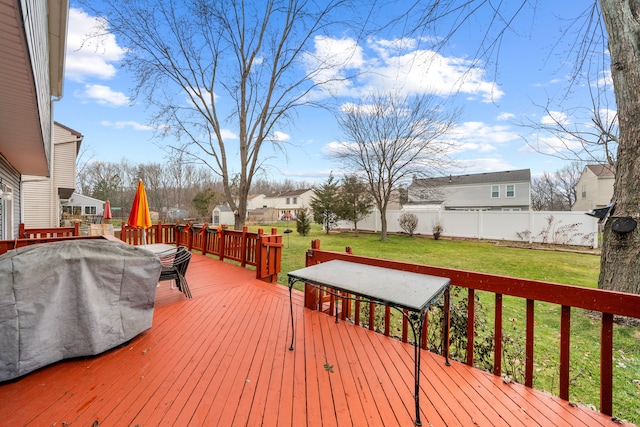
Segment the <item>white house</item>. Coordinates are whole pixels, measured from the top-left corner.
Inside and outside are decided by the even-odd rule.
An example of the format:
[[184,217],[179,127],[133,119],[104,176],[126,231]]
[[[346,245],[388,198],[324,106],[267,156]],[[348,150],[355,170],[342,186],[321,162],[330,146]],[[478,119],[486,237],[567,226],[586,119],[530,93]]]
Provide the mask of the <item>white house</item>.
[[80,194],[73,193],[69,199],[62,204],[62,216],[66,219],[82,219],[89,222],[96,223],[101,222],[104,211],[104,201]]
[[530,191],[531,175],[529,169],[449,176],[421,179],[414,178],[407,191],[407,201],[406,206],[415,205],[439,206],[444,210],[497,211],[526,211],[530,209]]
[[76,159],[83,137],[80,133],[56,122],[54,126],[53,167],[50,177],[42,177],[30,175],[23,175],[21,181],[23,200],[23,216],[22,221],[27,228],[48,227],[58,227],[61,223],[61,204],[69,200],[75,189],[76,169]]
[[0,29],[2,44],[0,51],[0,66],[2,70],[0,82],[0,185],[0,239],[14,239],[18,234],[19,225],[23,218],[22,177],[26,175],[45,177],[52,175],[53,130],[52,109],[53,102],[62,98],[66,37],[69,5],[67,0],[30,1],[0,0],[3,20]]
[[263,198],[263,204],[262,208],[269,208],[273,209],[277,212],[277,216],[276,220],[296,220],[298,211],[303,208],[309,208],[312,199],[315,195],[314,189],[301,189],[299,190],[293,190],[267,196]]
[[587,211],[603,207],[610,203],[613,195],[613,190],[615,178],[615,168],[610,165],[589,165],[585,166],[576,186],[576,200],[571,209],[573,211]]
[[230,226],[234,225],[235,221],[235,217],[233,212],[228,205],[217,205],[213,210],[212,217],[212,221],[211,225],[216,226],[228,225]]

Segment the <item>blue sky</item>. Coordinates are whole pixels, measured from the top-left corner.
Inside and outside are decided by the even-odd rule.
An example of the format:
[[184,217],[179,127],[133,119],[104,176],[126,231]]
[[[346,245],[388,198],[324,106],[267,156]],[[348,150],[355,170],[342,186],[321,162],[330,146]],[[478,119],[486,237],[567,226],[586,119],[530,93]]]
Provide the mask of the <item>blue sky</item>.
[[[462,115],[450,138],[455,139],[456,149],[454,156],[458,169],[452,173],[471,173],[530,168],[534,176],[559,169],[569,161],[537,153],[526,144],[525,139],[534,140],[531,129],[517,125],[521,122],[542,123],[549,120],[536,104],[542,105],[559,100],[566,93],[571,67],[569,49],[562,44],[573,41],[569,37],[556,46],[562,21],[555,16],[569,17],[577,15],[576,6],[585,7],[585,2],[539,2],[537,9],[524,12],[513,25],[516,31],[504,36],[497,68],[492,64],[481,64],[463,85],[459,86],[462,71],[475,52],[479,28],[472,21],[438,54],[421,50],[414,38],[399,39],[389,33],[357,42],[342,34],[315,40],[315,54],[338,55],[347,48],[353,49],[350,68],[366,67],[375,71],[354,84],[345,94],[353,101],[370,89],[397,88],[399,79],[407,93],[424,91],[422,84],[427,81],[444,93],[459,89],[455,96],[445,98],[462,108]],[[124,158],[132,162],[165,162],[167,157],[163,147],[172,141],[155,138],[147,123],[149,114],[144,105],[133,103],[130,97],[134,82],[120,66],[124,52],[115,37],[107,37],[100,46],[86,42],[86,35],[95,26],[95,18],[72,2],[69,21],[64,97],[54,105],[55,120],[84,134],[84,159],[118,162]],[[299,111],[294,125],[278,129],[279,136],[289,144],[286,153],[264,151],[273,157],[267,162],[272,180],[303,180],[314,183],[324,181],[329,173],[340,169],[326,155],[341,139],[334,116],[329,111],[308,108]],[[565,104],[568,108],[590,105],[586,82],[575,85]],[[554,106],[549,108],[568,122],[577,123],[585,117],[569,117]],[[539,138],[547,143],[546,150],[559,146],[551,135],[539,134]],[[231,144],[237,131],[225,129]],[[401,53],[396,47],[402,43]]]

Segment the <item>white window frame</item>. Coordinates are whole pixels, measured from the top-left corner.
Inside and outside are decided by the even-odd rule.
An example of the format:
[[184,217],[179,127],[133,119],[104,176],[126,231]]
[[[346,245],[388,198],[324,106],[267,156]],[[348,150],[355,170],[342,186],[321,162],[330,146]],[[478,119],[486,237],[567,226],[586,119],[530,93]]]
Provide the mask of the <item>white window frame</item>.
[[[492,185],[490,190],[491,198],[500,198],[500,186],[498,185]],[[497,191],[497,195],[493,195],[496,193]],[[493,190],[498,190],[496,191]]]
[[[515,184],[507,184],[505,187],[505,197],[510,198],[515,198],[516,196],[516,189]],[[510,186],[512,189],[512,195],[509,195],[509,190]]]

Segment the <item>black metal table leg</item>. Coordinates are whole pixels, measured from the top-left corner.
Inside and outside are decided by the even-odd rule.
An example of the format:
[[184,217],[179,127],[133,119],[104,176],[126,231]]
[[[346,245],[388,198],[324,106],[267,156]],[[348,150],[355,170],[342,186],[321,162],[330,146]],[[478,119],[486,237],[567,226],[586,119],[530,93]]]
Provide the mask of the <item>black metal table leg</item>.
[[292,335],[289,350],[293,350],[294,348],[293,344],[294,342],[294,320],[293,315],[292,294],[292,290],[293,284],[296,280],[294,279],[289,278],[288,282],[289,284],[289,290],[290,310],[291,324],[292,328],[291,335]]

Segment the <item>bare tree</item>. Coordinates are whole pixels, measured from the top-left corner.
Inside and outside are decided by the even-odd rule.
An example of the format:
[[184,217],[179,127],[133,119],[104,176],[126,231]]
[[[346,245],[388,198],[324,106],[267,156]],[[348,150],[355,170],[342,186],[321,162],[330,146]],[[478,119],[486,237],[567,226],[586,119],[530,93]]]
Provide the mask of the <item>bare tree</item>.
[[612,226],[618,217],[627,218],[635,224],[640,218],[637,196],[640,192],[640,124],[638,117],[640,110],[640,47],[638,43],[640,7],[637,1],[600,0],[602,14],[608,33],[608,43],[611,60],[611,72],[618,111],[620,134],[619,147],[617,156],[613,200],[614,206],[613,213],[605,224],[599,288],[636,293],[640,293],[640,266],[637,255],[640,250],[640,226],[630,230],[613,231]]
[[[271,143],[283,149],[276,133],[298,107],[313,104],[310,92],[328,83],[347,77],[326,71],[339,65],[334,57],[331,64],[316,57],[314,67],[304,68],[302,59],[315,36],[325,34],[338,19],[345,19],[345,9],[355,2],[344,0],[332,0],[321,2],[279,0],[250,1],[224,0],[147,0],[124,2],[117,0],[106,0],[98,6],[93,2],[87,6],[106,19],[104,30],[113,33],[126,48],[127,55],[124,64],[137,80],[136,97],[155,107],[157,113],[152,121],[161,131],[179,136],[181,143],[173,148],[204,163],[220,176],[228,204],[235,213],[235,227],[243,226],[246,215],[246,203],[253,178],[267,160],[261,157],[262,145]],[[232,184],[233,177],[237,177],[235,192]]]
[[453,125],[457,116],[457,110],[446,114],[441,105],[436,103],[433,96],[404,97],[391,94],[371,95],[360,104],[347,104],[343,106],[342,113],[338,118],[339,126],[347,141],[331,155],[349,172],[362,173],[381,216],[381,240],[387,240],[387,224],[386,211],[394,192],[400,184],[414,176],[421,176],[441,172],[451,163],[449,157],[451,145],[443,138]]
[[[569,45],[569,53],[575,64],[569,80],[572,86],[584,79],[579,78],[585,73],[599,78],[610,73],[615,95],[618,124],[618,147],[615,159],[616,171],[613,199],[614,207],[605,225],[599,284],[599,288],[636,293],[640,293],[640,264],[637,260],[637,254],[640,250],[640,226],[630,231],[613,231],[612,224],[619,218],[623,218],[631,225],[640,220],[637,197],[640,192],[640,125],[638,118],[640,107],[640,45],[637,38],[640,31],[640,7],[636,0],[592,0],[575,20],[566,20],[559,34],[572,34],[575,38],[575,42]],[[424,2],[416,1],[410,4],[410,9],[399,22],[406,26],[407,21],[415,23],[414,29],[420,33],[431,32],[424,40],[435,40],[439,47],[445,46],[461,27],[473,19],[483,20],[484,31],[478,39],[477,51],[474,56],[477,61],[494,61],[497,71],[500,49],[504,36],[515,28],[514,23],[523,9],[536,3],[525,0],[495,3],[482,0],[471,0],[462,3],[454,0],[446,0],[435,2]],[[602,123],[601,129],[608,132],[608,124]],[[559,42],[554,40],[553,45],[558,46]]]
[[610,165],[615,166],[619,137],[618,119],[616,110],[600,104],[600,96],[595,96],[589,84],[592,104],[591,108],[581,106],[569,109],[559,108],[555,109],[550,106],[549,101],[545,106],[537,105],[543,111],[543,120],[539,122],[529,121],[517,125],[534,130],[534,139],[523,136],[527,144],[537,152],[566,160]]
[[551,211],[566,211],[570,210],[576,200],[576,186],[582,172],[581,163],[577,162],[572,163],[551,174],[546,172],[541,176],[533,179],[531,186],[531,199],[532,209],[540,211],[546,210]]

